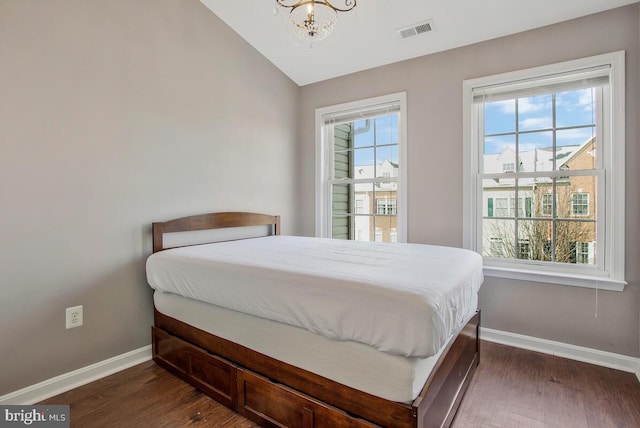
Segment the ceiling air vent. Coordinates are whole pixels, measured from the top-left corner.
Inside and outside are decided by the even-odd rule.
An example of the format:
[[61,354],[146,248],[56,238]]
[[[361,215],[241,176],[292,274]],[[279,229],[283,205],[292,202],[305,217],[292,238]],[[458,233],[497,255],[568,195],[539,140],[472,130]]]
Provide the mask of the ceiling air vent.
[[432,20],[429,20],[414,24],[410,26],[402,28],[396,30],[400,38],[404,39],[415,36],[432,31],[433,29],[433,25]]

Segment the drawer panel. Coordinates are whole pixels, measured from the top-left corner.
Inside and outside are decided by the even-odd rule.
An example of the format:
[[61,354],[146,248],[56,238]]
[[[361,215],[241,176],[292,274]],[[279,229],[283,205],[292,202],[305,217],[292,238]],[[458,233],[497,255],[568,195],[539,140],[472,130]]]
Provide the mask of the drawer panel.
[[171,366],[176,370],[186,373],[183,368],[188,367],[188,358],[186,342],[172,336],[163,331],[154,328],[153,331],[154,358],[156,361],[160,361]]
[[238,412],[248,418],[266,427],[315,428],[325,427],[329,428],[348,427],[358,428],[376,426],[366,421],[355,418],[338,409],[313,399],[283,385],[274,383],[263,377],[242,369],[238,369]]
[[237,402],[237,370],[236,366],[225,360],[209,353],[185,341],[154,327],[153,331],[154,345],[154,358],[156,362],[200,389],[225,406],[235,409]]
[[237,401],[236,379],[237,373],[237,368],[225,360],[199,350],[191,349],[187,351],[189,359],[189,374],[193,380],[199,383],[199,387],[217,401],[226,406],[231,408],[235,408]]

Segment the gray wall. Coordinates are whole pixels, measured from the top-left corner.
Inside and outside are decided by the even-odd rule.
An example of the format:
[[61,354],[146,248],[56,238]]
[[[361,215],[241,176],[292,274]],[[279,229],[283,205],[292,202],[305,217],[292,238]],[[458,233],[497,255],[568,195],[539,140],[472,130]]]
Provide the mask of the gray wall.
[[487,278],[480,292],[483,326],[632,356],[640,356],[638,327],[640,316],[640,226],[637,220],[640,216],[640,177],[637,166],[640,159],[639,130],[637,124],[639,116],[639,7],[634,5],[555,25],[382,67],[302,87],[299,165],[300,229],[304,235],[314,235],[314,112],[315,108],[406,90],[408,102],[408,238],[410,242],[462,246],[462,80],[626,49],[626,160],[626,231],[626,278],[629,283],[624,292],[598,291],[597,298],[599,305],[597,319],[595,315],[596,291],[591,289]]
[[[0,395],[149,344],[152,319],[151,292],[145,281],[144,262],[150,251],[150,223],[183,215],[222,210],[243,210],[282,214],[283,233],[293,233],[297,211],[295,182],[297,109],[300,89],[196,0],[0,0],[0,362]],[[65,331],[65,306],[84,305],[84,327]]]

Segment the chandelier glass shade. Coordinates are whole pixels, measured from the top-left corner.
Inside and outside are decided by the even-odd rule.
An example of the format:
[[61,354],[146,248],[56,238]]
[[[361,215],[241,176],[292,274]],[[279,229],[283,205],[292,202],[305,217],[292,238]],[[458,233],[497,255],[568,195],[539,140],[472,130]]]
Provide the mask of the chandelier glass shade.
[[322,40],[332,33],[339,18],[339,14],[352,11],[356,7],[357,0],[328,1],[310,0],[275,0],[277,8],[279,6],[288,10],[288,17],[291,25],[291,29],[298,40],[309,43]]

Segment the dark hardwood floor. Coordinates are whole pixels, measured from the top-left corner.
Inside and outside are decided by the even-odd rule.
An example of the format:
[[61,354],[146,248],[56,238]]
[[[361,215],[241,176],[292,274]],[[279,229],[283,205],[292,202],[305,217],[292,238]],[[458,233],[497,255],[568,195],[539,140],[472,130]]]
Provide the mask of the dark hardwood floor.
[[[543,427],[575,428],[640,427],[640,383],[634,374],[623,372],[534,352],[482,341],[480,365],[473,378],[453,424],[453,428],[474,427]],[[44,401],[43,404],[71,404],[71,426],[80,428],[127,427],[180,427],[193,425],[211,427],[231,427],[248,428],[257,426],[214,401],[150,361]]]
[[461,404],[453,426],[457,428],[468,427],[536,427],[581,428],[640,427],[640,383],[634,374],[521,349],[481,341],[480,365]]

